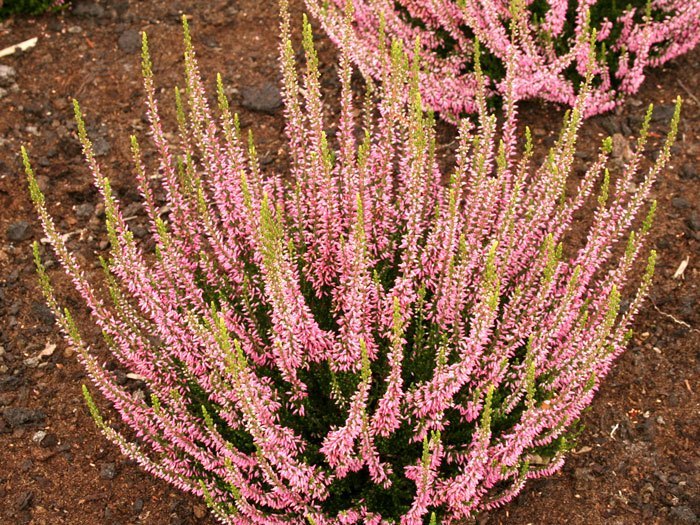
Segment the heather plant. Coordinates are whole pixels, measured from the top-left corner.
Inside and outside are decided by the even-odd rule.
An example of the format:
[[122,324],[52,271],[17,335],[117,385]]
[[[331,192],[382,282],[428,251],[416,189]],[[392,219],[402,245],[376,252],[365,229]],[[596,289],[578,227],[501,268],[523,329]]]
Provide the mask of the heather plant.
[[66,4],[65,0],[0,0],[0,20],[10,15],[18,14],[31,15],[37,15],[46,12],[63,8]]
[[[86,304],[118,366],[140,377],[147,388],[145,397],[126,388],[80,335],[72,314],[55,297],[38,243],[33,246],[42,289],[70,345],[74,347],[94,386],[83,388],[90,411],[105,436],[150,473],[204,499],[222,524],[451,523],[511,500],[529,479],[547,476],[561,466],[581,414],[630,337],[630,326],[649,288],[656,257],[652,251],[638,287],[628,282],[644,246],[655,207],[647,204],[651,186],[668,159],[680,115],[677,107],[670,134],[652,167],[639,175],[648,134],[650,109],[630,161],[613,184],[606,168],[612,143],[606,139],[574,192],[565,192],[590,83],[583,87],[556,143],[540,165],[535,165],[529,131],[519,145],[513,89],[506,91],[503,125],[486,109],[484,77],[477,66],[477,122],[461,121],[455,166],[448,174],[441,171],[432,115],[423,112],[419,83],[419,50],[407,53],[399,42],[383,43],[392,59],[379,88],[368,87],[362,111],[355,112],[349,55],[340,54],[340,115],[335,138],[328,137],[317,57],[308,22],[303,25],[304,70],[298,73],[286,9],[282,9],[281,52],[289,162],[284,174],[263,171],[252,138],[245,141],[217,76],[218,117],[209,107],[185,20],[185,90],[175,90],[178,132],[173,140],[160,117],[146,35],[143,39],[143,72],[150,130],[158,167],[146,167],[137,138],[131,138],[136,178],[156,249],[149,251],[134,238],[110,183],[97,163],[80,108],[75,104],[78,134],[98,191],[104,200],[111,257],[102,261],[104,279],[95,284],[57,230],[23,149],[31,195],[55,255]],[[574,212],[596,198],[586,237],[579,245],[568,240]],[[120,432],[99,411],[90,392],[94,388],[112,404],[127,430]],[[168,202],[161,208],[155,196],[154,179]],[[635,219],[646,208],[646,220]]]
[[[584,109],[584,117],[609,111],[629,95],[638,91],[648,67],[656,67],[692,49],[700,40],[700,0],[352,0],[354,29],[348,36],[343,33],[343,24],[345,0],[306,0],[306,4],[335,42],[342,45],[345,51],[365,74],[380,78],[390,65],[387,48],[381,49],[381,33],[410,47],[420,37],[422,67],[420,84],[425,104],[451,120],[463,113],[476,111],[478,86],[473,59],[475,41],[480,41],[484,51],[483,64],[488,86],[488,97],[502,97],[509,88],[517,99],[540,98],[573,107],[581,83],[589,64],[593,59],[593,75],[589,102]],[[505,84],[505,66],[511,55],[520,72],[511,87]],[[598,33],[594,42],[587,38],[589,26]]]

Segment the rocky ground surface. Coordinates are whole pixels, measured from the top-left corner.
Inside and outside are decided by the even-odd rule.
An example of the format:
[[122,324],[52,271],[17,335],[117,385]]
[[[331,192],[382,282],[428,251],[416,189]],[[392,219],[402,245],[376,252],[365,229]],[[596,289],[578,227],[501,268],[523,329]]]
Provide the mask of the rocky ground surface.
[[[203,503],[143,473],[97,432],[79,392],[86,376],[56,331],[52,314],[41,300],[31,259],[30,243],[43,238],[28,197],[17,151],[26,143],[33,157],[40,184],[69,243],[90,268],[108,246],[102,221],[104,213],[82,160],[70,108],[70,98],[80,99],[99,159],[127,208],[125,212],[140,243],[150,242],[129,163],[128,134],[145,136],[139,60],[139,31],[149,31],[157,77],[165,100],[171,99],[169,88],[181,82],[180,15],[189,14],[195,43],[210,85],[216,71],[221,72],[244,128],[253,128],[265,170],[280,169],[285,165],[277,63],[277,2],[212,0],[208,2],[111,0],[76,0],[71,10],[34,19],[14,19],[0,24],[0,49],[38,36],[34,49],[0,59],[0,460],[0,524],[145,524],[162,525],[214,523]],[[673,160],[653,191],[660,205],[652,242],[660,255],[651,299],[637,321],[634,339],[584,418],[585,428],[564,469],[550,479],[532,482],[513,504],[478,517],[481,524],[691,524],[700,522],[700,395],[698,284],[700,225],[700,101],[700,51],[695,51],[650,74],[641,92],[613,114],[590,119],[583,128],[576,173],[591,159],[603,136],[614,136],[615,155],[621,162],[628,154],[648,102],[656,104],[651,135],[657,145],[666,131],[676,94],[685,98],[683,117]],[[539,103],[524,104],[521,121],[532,128],[540,155],[553,140],[563,113],[557,108]],[[331,43],[319,36],[325,87],[332,94],[337,88]],[[87,326],[84,312],[56,265],[49,269],[61,295]],[[454,134],[448,125],[440,123],[441,150],[448,158]],[[97,331],[86,330],[85,339],[96,343]],[[122,380],[136,390],[140,384],[125,375]],[[293,3],[295,21],[300,19],[301,5]]]

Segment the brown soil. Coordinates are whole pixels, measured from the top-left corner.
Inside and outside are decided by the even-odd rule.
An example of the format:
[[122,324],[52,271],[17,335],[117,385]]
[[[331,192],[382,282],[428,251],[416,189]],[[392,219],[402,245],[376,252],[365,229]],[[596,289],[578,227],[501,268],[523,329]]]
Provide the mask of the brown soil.
[[[210,81],[217,70],[222,73],[244,126],[254,129],[260,154],[268,170],[284,164],[281,110],[269,114],[250,110],[242,105],[246,87],[277,81],[277,6],[275,1],[213,0],[208,2],[105,0],[74,2],[74,11],[27,20],[15,19],[0,25],[0,49],[35,36],[40,40],[32,51],[0,59],[17,70],[16,83],[0,101],[0,384],[0,413],[18,415],[17,408],[35,410],[24,415],[45,417],[33,423],[0,419],[0,524],[213,524],[204,504],[141,472],[98,433],[79,393],[84,373],[60,338],[38,292],[30,251],[31,242],[43,237],[29,201],[18,156],[20,144],[27,144],[61,231],[74,233],[70,243],[89,264],[105,247],[96,195],[77,146],[69,101],[72,96],[80,99],[93,138],[98,138],[104,167],[125,203],[136,201],[129,161],[128,134],[137,133],[145,143],[139,60],[128,30],[148,30],[159,84],[170,87],[180,82],[181,65],[179,15],[184,9],[190,16],[202,70]],[[660,259],[651,298],[636,323],[636,336],[585,416],[585,431],[563,470],[550,479],[532,482],[509,507],[480,516],[480,524],[585,524],[698,523],[700,514],[699,334],[698,295],[700,184],[696,169],[700,153],[700,49],[649,75],[642,91],[615,114],[592,119],[584,125],[578,158],[582,166],[604,136],[617,132],[627,136],[637,131],[646,102],[659,106],[652,129],[658,139],[667,129],[670,105],[678,93],[686,99],[680,133],[673,161],[655,188],[659,209],[652,240]],[[524,106],[521,120],[530,126],[540,147],[548,144],[563,115],[558,109],[535,102]],[[333,90],[332,44],[320,36],[319,43],[330,81],[326,88]],[[50,269],[62,297],[72,297],[59,269]],[[672,278],[684,258],[689,261],[682,277]],[[293,17],[300,21],[301,2],[295,1]],[[441,136],[449,141],[449,127],[441,124]],[[68,298],[68,305],[80,312],[79,302]],[[144,225],[137,205],[135,226]],[[96,333],[85,333],[87,341],[96,341]],[[26,221],[31,231],[23,232],[20,221]],[[45,348],[49,354],[33,360]]]

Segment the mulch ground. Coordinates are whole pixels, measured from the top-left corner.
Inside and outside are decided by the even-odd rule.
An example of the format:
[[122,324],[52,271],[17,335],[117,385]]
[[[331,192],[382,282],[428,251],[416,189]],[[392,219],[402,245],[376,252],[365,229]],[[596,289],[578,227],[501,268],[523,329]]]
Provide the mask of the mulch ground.
[[[86,376],[61,339],[37,289],[30,244],[42,236],[28,197],[18,155],[20,145],[26,143],[60,229],[71,234],[70,244],[89,265],[107,247],[98,200],[79,152],[69,99],[79,98],[106,173],[134,217],[134,230],[141,243],[149,242],[130,169],[127,137],[134,132],[145,141],[137,32],[147,30],[151,41],[156,74],[166,100],[171,99],[170,87],[181,83],[180,14],[188,13],[201,66],[211,86],[214,73],[220,71],[245,128],[253,129],[265,170],[285,167],[282,112],[277,106],[277,3],[273,0],[211,0],[207,2],[102,0],[73,2],[73,10],[32,19],[16,19],[0,24],[0,49],[37,36],[35,49],[1,59],[0,80],[0,414],[0,524],[212,524],[205,504],[143,473],[100,435],[88,414],[79,389]],[[478,517],[481,524],[609,524],[698,523],[700,514],[700,396],[698,278],[700,227],[700,181],[697,170],[700,150],[700,49],[650,74],[640,92],[615,113],[589,120],[582,129],[577,165],[583,167],[606,135],[618,134],[619,156],[638,128],[647,103],[656,104],[652,132],[657,144],[667,129],[675,96],[686,98],[675,156],[653,191],[659,207],[651,245],[660,253],[651,297],[637,321],[633,340],[583,419],[586,428],[563,470],[549,479],[531,482],[513,504]],[[532,128],[540,153],[551,143],[562,117],[561,109],[541,103],[524,103],[520,120]],[[335,91],[332,43],[319,36],[326,90]],[[82,311],[59,269],[49,269],[69,307]],[[440,139],[448,145],[453,133],[448,125],[440,124]],[[294,20],[301,20],[301,4],[293,2]],[[97,341],[97,334],[86,331],[87,340]]]

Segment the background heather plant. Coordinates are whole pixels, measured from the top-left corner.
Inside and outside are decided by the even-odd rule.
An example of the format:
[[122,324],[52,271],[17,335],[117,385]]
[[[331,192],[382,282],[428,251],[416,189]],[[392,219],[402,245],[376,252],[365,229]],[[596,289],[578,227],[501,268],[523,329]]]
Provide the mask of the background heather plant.
[[[478,85],[473,62],[475,38],[480,41],[484,49],[483,65],[488,81],[488,95],[504,95],[507,89],[505,82],[506,63],[512,58],[520,72],[510,88],[516,99],[538,98],[573,106],[589,62],[594,59],[592,85],[588,103],[584,109],[584,117],[609,111],[627,96],[636,92],[643,80],[645,68],[656,67],[693,48],[700,40],[700,0],[690,0],[351,0],[354,30],[348,36],[343,33],[345,0],[306,0],[306,4],[335,42],[339,43],[365,74],[379,79],[390,65],[387,48],[382,48],[381,33],[411,48],[416,38],[420,38],[422,71],[420,84],[425,104],[449,118],[476,111]],[[592,43],[587,36],[589,27],[597,31],[596,41]]]
[[[155,253],[146,252],[131,233],[109,182],[96,161],[79,106],[75,104],[79,138],[104,204],[111,252],[101,285],[93,284],[55,226],[23,149],[31,194],[54,252],[88,307],[108,347],[123,368],[141,376],[149,391],[145,399],[124,388],[83,339],[70,312],[58,305],[36,243],[34,249],[42,289],[70,344],[76,349],[95,387],[110,401],[130,431],[127,437],[102,418],[86,386],[83,393],[102,432],[148,472],[205,499],[221,523],[400,523],[451,522],[511,500],[529,479],[547,475],[560,468],[578,418],[628,340],[630,325],[649,288],[655,257],[652,251],[639,286],[628,292],[630,271],[641,254],[655,208],[652,203],[645,221],[637,221],[676,135],[680,103],[669,136],[654,165],[643,175],[637,175],[647,139],[650,110],[630,161],[613,186],[606,168],[612,144],[607,139],[573,194],[565,191],[589,89],[584,87],[546,159],[536,167],[528,131],[520,153],[512,88],[506,91],[503,126],[486,110],[484,79],[477,66],[477,123],[461,121],[456,165],[447,178],[439,167],[432,116],[422,111],[417,57],[394,42],[380,90],[367,93],[361,118],[354,112],[349,57],[340,55],[341,112],[335,144],[326,135],[317,59],[308,22],[304,23],[305,70],[298,79],[286,8],[283,4],[281,56],[290,162],[287,174],[263,173],[251,138],[246,145],[217,78],[219,117],[210,112],[185,21],[185,97],[176,89],[179,140],[169,143],[160,117],[145,34],[143,68],[151,139],[158,156],[158,168],[147,171],[137,139],[132,137],[135,173],[155,243]],[[586,204],[600,185],[586,240],[577,246],[566,241],[574,212]],[[167,220],[156,205],[151,180],[160,179],[171,212]]]
[[68,2],[64,0],[0,0],[0,19],[4,19],[8,16],[16,14],[37,15],[49,11],[64,8]]

